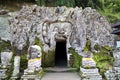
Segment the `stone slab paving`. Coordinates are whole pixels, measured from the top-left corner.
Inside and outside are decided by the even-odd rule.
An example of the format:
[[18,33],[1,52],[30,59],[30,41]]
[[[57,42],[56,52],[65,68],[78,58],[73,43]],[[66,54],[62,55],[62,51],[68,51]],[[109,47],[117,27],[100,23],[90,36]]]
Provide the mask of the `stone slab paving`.
[[58,72],[54,72],[56,73],[51,72],[47,72],[43,77],[41,80],[81,80],[81,79],[77,72],[60,72],[62,73]]
[[48,72],[66,72],[77,71],[77,68],[72,68],[60,67],[56,67],[52,68],[54,67],[48,67],[50,68],[45,68],[45,71]]

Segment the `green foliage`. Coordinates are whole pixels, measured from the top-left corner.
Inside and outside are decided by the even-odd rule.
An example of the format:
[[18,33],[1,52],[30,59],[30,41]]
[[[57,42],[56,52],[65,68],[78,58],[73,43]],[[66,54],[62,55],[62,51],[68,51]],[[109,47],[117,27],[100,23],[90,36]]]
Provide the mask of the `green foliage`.
[[84,50],[85,52],[90,51],[91,51],[91,41],[88,39],[87,38],[86,44],[84,48]]
[[0,52],[5,49],[11,49],[11,45],[10,41],[4,41],[0,39]]
[[103,15],[108,19],[108,21],[112,23],[116,21],[120,20],[120,7],[119,9],[120,4],[120,0],[75,0],[75,5],[81,7],[82,5],[83,8],[87,7],[91,7],[96,9]]
[[38,74],[39,77],[43,77],[43,76],[45,73],[43,69],[39,71]]
[[112,55],[110,55],[112,48],[111,48],[108,46],[101,46],[97,44],[93,47],[99,52],[95,53],[97,52],[93,52],[94,54],[93,58],[95,61],[97,66],[100,70],[100,74],[102,74],[103,75],[105,71],[106,73],[106,69],[107,71],[111,66],[112,68],[112,66],[114,59]]
[[74,7],[75,5],[75,1],[73,0],[56,0],[55,5],[56,6],[61,6]]
[[[105,0],[98,0],[100,5],[97,6],[97,8],[96,8],[101,14],[104,15],[107,19],[110,22],[112,23],[119,20],[120,19],[120,9],[119,6],[120,6],[120,1],[119,0],[114,0],[114,1],[113,0],[107,0],[106,2]],[[100,6],[101,5],[101,6]]]
[[35,40],[34,44],[40,46],[42,49],[43,47],[43,45],[39,38],[36,37]]
[[105,11],[101,10],[98,10],[98,12],[105,16],[108,21],[112,23],[113,23],[120,20],[120,12],[110,12],[110,10],[108,9],[103,10]]
[[48,53],[43,52],[42,59],[42,67],[53,67],[55,64],[55,57],[54,59],[55,55],[55,51],[54,50],[52,51],[48,51]]
[[82,62],[82,56],[80,56],[76,51],[75,53],[75,49],[71,48],[69,48],[69,52],[73,55],[74,61],[73,66],[71,66],[79,69],[82,63],[81,60]]
[[99,53],[110,54],[108,55],[112,56],[112,48],[108,46],[101,46],[97,44],[95,44],[94,49],[97,51],[99,51]]
[[[1,52],[2,51],[6,49],[10,49],[11,51],[11,45],[10,41],[4,41],[0,39],[0,54]],[[1,58],[0,61],[1,63]]]
[[109,55],[102,53],[95,53],[93,59],[94,57],[94,59],[97,64],[97,66],[100,70],[100,74],[102,74],[103,75],[111,66],[112,68],[113,60],[114,60],[113,57],[112,57]]
[[40,46],[42,50],[42,67],[50,67],[54,66],[54,57],[55,53],[53,49],[53,51],[48,51],[48,53],[45,53],[43,50],[43,45],[42,42],[39,40],[40,39],[36,37],[35,40],[34,44]]
[[12,67],[11,65],[9,69],[8,69],[6,73],[7,77],[6,80],[9,80],[11,76],[14,69],[13,65]]
[[[105,71],[106,73],[106,69],[107,70],[112,66],[114,59],[112,55],[112,48],[108,46],[101,46],[97,44],[94,46],[94,49],[98,52],[93,52],[93,59],[95,60],[96,64],[96,65],[100,70],[100,74],[103,75],[104,73]],[[84,51],[91,51],[91,43],[89,39],[88,39],[86,43],[86,45],[84,49]],[[89,68],[89,67],[88,66],[88,68]]]
[[54,7],[55,6],[61,6],[74,7],[75,5],[75,1],[73,0],[50,0],[52,1],[46,0],[47,1],[43,0],[37,0],[38,5],[43,6],[43,5],[46,6]]
[[7,72],[7,76],[6,80],[9,80],[13,72],[14,68],[14,53],[10,62],[11,64],[10,68],[9,66]]
[[23,54],[22,56],[21,54],[20,63],[20,69],[21,73],[25,68],[26,70],[28,62],[27,58],[27,54]]
[[86,7],[90,7],[94,8],[107,18],[109,22],[113,23],[114,22],[120,20],[120,7],[119,9],[120,4],[120,0],[35,0],[37,1],[33,0],[9,0],[11,1],[7,0],[2,0],[0,4],[5,5],[5,6],[9,4],[9,2],[13,2],[11,3],[16,2],[20,3],[27,2],[36,3],[41,6],[51,6],[49,7],[61,6],[74,7],[76,6],[85,8]]
[[40,6],[44,6],[45,4],[45,0],[37,0],[37,4]]

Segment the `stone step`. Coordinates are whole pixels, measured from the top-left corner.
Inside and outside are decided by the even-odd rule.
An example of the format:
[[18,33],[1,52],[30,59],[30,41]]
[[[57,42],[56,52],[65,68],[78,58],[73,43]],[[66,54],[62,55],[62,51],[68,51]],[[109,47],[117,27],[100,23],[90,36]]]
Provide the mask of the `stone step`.
[[81,78],[78,74],[77,72],[63,72],[61,73],[57,72],[59,73],[55,72],[57,73],[51,72],[46,72],[44,76],[43,76],[41,80],[81,80]]
[[82,79],[85,80],[102,80],[102,76],[98,74],[87,74],[85,75],[81,75]]
[[40,80],[42,78],[37,76],[39,75],[23,75],[21,78],[21,80]]
[[53,68],[50,67],[48,68],[43,69],[46,71],[44,72],[75,72],[73,71],[77,72],[79,70],[76,68],[66,68],[54,67],[55,68],[51,67]]
[[80,68],[80,71],[84,74],[89,74],[87,73],[92,74],[98,74],[98,69],[96,68],[87,69],[83,68]]
[[84,78],[81,80],[102,80],[102,78],[98,78],[97,76],[97,78],[93,77],[91,78]]
[[97,73],[95,74],[96,73],[92,74],[88,73],[89,74],[83,74],[81,75],[88,76],[99,76],[101,75]]

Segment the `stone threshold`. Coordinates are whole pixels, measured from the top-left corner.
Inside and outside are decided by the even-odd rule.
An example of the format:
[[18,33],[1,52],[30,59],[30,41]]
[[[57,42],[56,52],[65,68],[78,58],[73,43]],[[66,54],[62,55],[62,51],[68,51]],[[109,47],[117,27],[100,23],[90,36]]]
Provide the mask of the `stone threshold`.
[[73,68],[61,67],[47,67],[49,68],[44,68],[44,71],[47,72],[58,72],[56,73],[61,72],[78,72],[78,69],[77,68]]

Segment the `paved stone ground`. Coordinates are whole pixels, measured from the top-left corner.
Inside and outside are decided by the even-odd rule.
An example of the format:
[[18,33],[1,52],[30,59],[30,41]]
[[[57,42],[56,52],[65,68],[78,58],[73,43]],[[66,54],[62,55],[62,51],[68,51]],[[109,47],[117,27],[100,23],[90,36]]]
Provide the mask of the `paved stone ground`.
[[51,72],[47,72],[43,77],[41,80],[81,80],[81,79],[77,72],[53,72],[55,73]]
[[60,67],[56,67],[52,68],[54,67],[48,67],[50,68],[45,68],[45,71],[48,72],[68,72],[73,71],[77,71],[77,69],[75,68],[70,68]]

